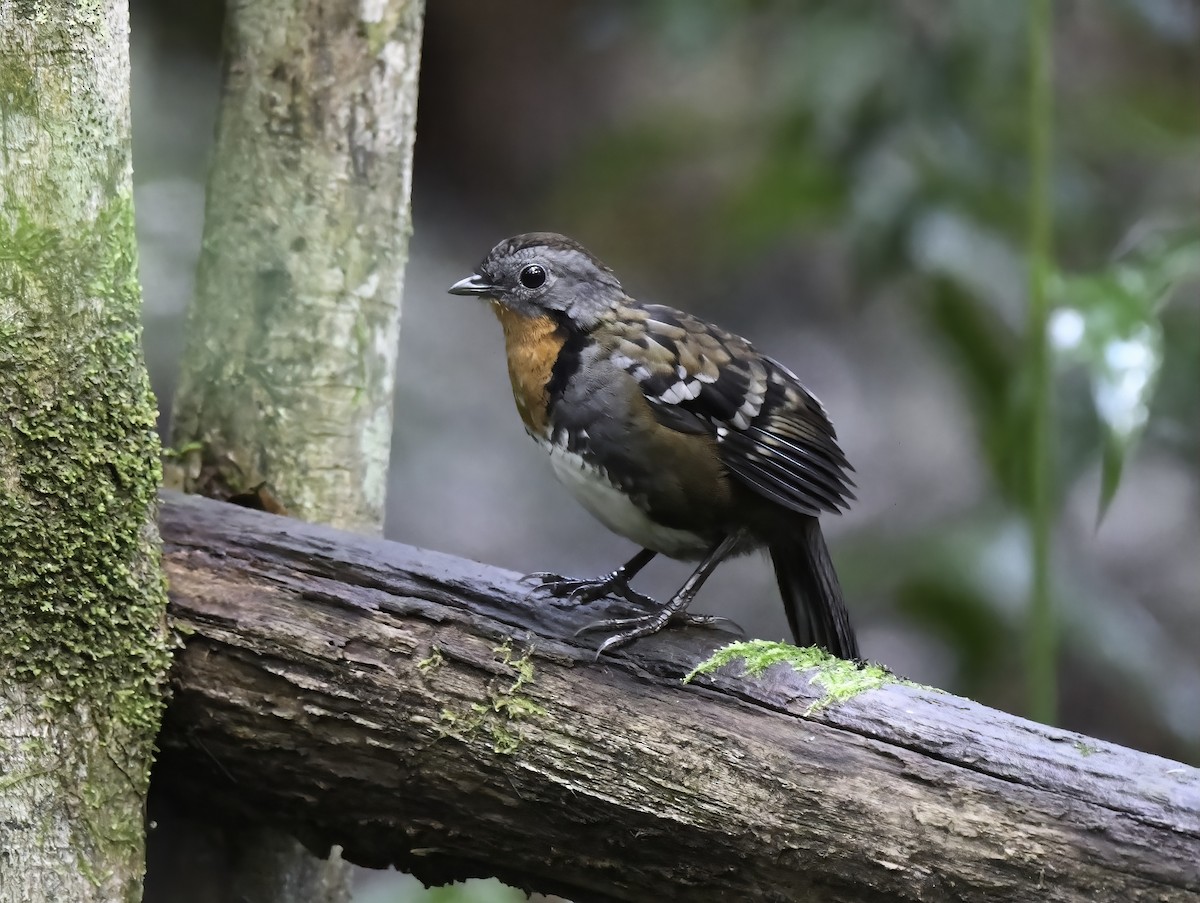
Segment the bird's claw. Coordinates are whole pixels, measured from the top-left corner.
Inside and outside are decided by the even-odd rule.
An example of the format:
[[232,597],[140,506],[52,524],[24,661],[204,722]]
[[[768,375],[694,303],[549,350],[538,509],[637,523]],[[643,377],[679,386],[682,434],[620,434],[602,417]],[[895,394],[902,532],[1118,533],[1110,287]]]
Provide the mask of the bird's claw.
[[555,597],[579,604],[584,604],[606,596],[612,588],[604,578],[592,580],[567,578],[555,575],[544,575],[549,579],[545,579],[538,585],[538,589]]
[[634,590],[629,586],[628,579],[621,573],[615,572],[604,577],[591,579],[571,578],[548,572],[539,572],[528,575],[525,579],[536,581],[535,590],[547,593],[552,596],[576,604],[586,604],[611,595],[615,595],[639,606],[653,608],[658,606],[657,601]]
[[[730,629],[744,638],[747,633],[742,626],[732,619],[726,617],[711,615],[691,615],[684,612],[683,616],[684,620],[678,622],[687,626],[691,626],[712,629]],[[674,617],[671,623],[676,623]]]
[[697,615],[686,612],[660,612],[649,615],[625,618],[612,618],[595,621],[585,625],[575,632],[576,637],[591,631],[613,629],[619,631],[604,640],[597,649],[596,658],[640,638],[654,634],[668,626],[689,626],[710,629],[730,625],[744,636],[744,630],[731,619],[710,615]]

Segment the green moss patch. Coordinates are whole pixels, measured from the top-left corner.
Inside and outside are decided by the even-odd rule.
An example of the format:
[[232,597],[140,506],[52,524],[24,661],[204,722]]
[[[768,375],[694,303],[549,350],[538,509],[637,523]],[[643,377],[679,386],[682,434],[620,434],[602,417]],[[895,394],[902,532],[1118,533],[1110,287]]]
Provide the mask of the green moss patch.
[[534,682],[535,672],[530,649],[522,657],[516,658],[509,642],[493,650],[497,660],[509,670],[511,677],[495,678],[488,683],[486,702],[472,703],[466,710],[444,709],[441,714],[442,734],[465,742],[480,734],[489,737],[494,753],[512,756],[524,742],[523,722],[546,717],[546,710],[521,691]]
[[417,668],[422,674],[427,676],[438,669],[444,663],[444,659],[439,648],[435,646],[432,648],[429,656],[417,662]]
[[146,762],[147,772],[133,777],[144,786],[162,705],[162,682],[170,662],[163,626],[166,597],[153,524],[155,497],[160,477],[154,405],[141,357],[132,200],[128,195],[114,198],[79,235],[39,226],[19,209],[0,212],[0,291],[6,299],[0,322],[0,417],[5,426],[0,445],[0,606],[6,624],[0,634],[0,675],[51,689],[41,695],[49,706],[70,711],[80,700],[117,730],[100,727],[121,749],[121,760]]
[[848,700],[865,692],[885,686],[898,684],[915,685],[896,676],[880,665],[842,660],[816,647],[797,647],[784,643],[759,640],[732,643],[717,650],[711,657],[694,668],[684,679],[685,684],[701,674],[708,674],[735,663],[742,663],[741,677],[754,677],[774,666],[784,664],[808,676],[812,683],[824,691],[824,695],[805,710],[808,714]]

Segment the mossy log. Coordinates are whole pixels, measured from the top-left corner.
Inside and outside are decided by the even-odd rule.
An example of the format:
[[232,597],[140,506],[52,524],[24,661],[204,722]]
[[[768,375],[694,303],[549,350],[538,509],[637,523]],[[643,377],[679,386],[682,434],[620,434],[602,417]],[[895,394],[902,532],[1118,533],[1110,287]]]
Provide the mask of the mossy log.
[[737,661],[685,683],[684,677],[731,636],[691,629],[661,634],[597,661],[590,642],[572,638],[577,627],[624,604],[610,601],[578,608],[542,599],[513,574],[479,564],[198,498],[168,494],[161,511],[173,624],[182,638],[156,782],[183,806],[283,825],[319,852],[339,843],[348,859],[369,866],[396,865],[433,884],[482,875],[580,900],[1108,901],[1200,899],[1200,770],[1022,719],[952,696],[842,664],[800,672],[784,662],[751,677]]

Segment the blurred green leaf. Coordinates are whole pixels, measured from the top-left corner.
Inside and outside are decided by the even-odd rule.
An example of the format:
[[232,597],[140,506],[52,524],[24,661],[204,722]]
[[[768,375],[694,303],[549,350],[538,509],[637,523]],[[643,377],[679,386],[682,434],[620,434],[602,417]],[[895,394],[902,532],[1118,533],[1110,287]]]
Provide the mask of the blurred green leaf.
[[1053,291],[1060,305],[1050,321],[1052,347],[1061,361],[1082,364],[1088,372],[1094,408],[1105,429],[1102,484],[1098,515],[1102,518],[1117,489],[1123,464],[1145,427],[1149,414],[1149,405],[1162,363],[1162,330],[1151,306],[1144,304],[1140,291],[1129,291],[1116,274],[1108,273],[1099,276],[1056,278]]
[[1200,243],[1187,229],[1171,233],[1151,232],[1140,238],[1122,259],[1100,273],[1083,275],[1055,274],[1050,287],[1057,308],[1050,323],[1052,349],[1061,363],[1082,365],[1088,374],[1095,411],[1105,430],[1098,518],[1102,519],[1118,488],[1123,465],[1145,428],[1163,360],[1164,338],[1158,311],[1175,286],[1200,275]]
[[1017,348],[1014,332],[999,316],[951,279],[939,277],[928,285],[928,311],[930,322],[958,370],[959,384],[968,395],[983,454],[998,488],[1008,501],[1015,502],[1021,498],[1021,456],[1015,453],[1023,434],[1020,424],[1013,422],[1020,408],[1013,403],[1018,387]]
[[844,172],[813,152],[810,125],[804,116],[783,125],[770,139],[758,164],[751,167],[744,182],[732,189],[718,213],[719,221],[724,224],[724,238],[731,243],[735,252],[756,251],[792,229],[830,224],[844,206],[846,186]]
[[958,285],[978,303],[982,303],[1011,327],[1019,325],[1024,299],[1022,288],[1024,277],[1024,265],[1007,238],[969,215],[948,207],[938,207],[930,210],[914,223],[910,240],[910,255],[913,265],[921,272],[929,276],[949,279]]

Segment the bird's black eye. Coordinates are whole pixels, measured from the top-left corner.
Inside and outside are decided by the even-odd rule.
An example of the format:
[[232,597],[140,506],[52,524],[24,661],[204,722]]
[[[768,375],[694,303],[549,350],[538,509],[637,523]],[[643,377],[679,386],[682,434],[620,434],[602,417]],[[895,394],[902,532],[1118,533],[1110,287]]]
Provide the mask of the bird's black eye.
[[547,275],[545,269],[541,266],[536,264],[532,264],[524,267],[521,271],[518,278],[522,286],[529,289],[535,289],[541,287],[546,281]]

